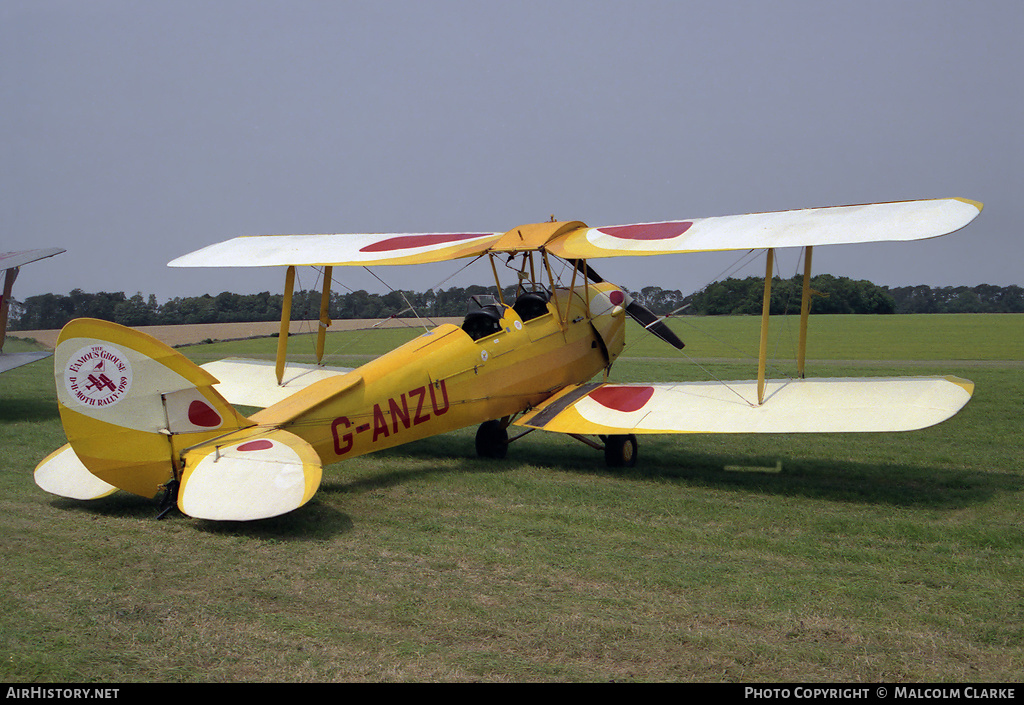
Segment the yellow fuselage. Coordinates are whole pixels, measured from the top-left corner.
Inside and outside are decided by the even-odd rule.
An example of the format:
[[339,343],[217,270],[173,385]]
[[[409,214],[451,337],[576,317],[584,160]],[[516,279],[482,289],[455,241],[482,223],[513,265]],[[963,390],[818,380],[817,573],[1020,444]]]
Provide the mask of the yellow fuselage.
[[500,330],[476,340],[459,327],[446,323],[342,377],[324,380],[251,417],[258,425],[283,427],[312,445],[325,465],[449,431],[520,413],[543,401],[560,388],[587,381],[610,365],[622,350],[624,338],[623,310],[610,304],[604,291],[616,288],[605,283],[556,290],[544,314],[524,322],[512,307],[500,306]]

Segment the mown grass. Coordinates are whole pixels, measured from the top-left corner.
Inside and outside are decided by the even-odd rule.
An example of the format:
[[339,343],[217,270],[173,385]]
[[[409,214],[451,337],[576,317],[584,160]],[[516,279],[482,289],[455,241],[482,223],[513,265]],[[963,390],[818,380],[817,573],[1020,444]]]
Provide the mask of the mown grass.
[[[290,516],[242,525],[201,522],[177,515],[157,522],[153,503],[121,493],[90,504],[46,496],[31,481],[31,468],[62,441],[50,367],[44,361],[0,376],[0,423],[7,450],[0,461],[0,550],[3,555],[0,678],[5,681],[752,681],[1017,681],[1024,670],[1024,534],[1020,522],[1024,467],[1020,438],[1024,377],[1020,344],[998,359],[955,346],[933,359],[930,341],[899,340],[905,358],[888,353],[889,320],[906,321],[910,330],[930,330],[939,323],[895,316],[851,322],[846,336],[861,346],[830,361],[815,352],[814,375],[955,374],[975,380],[976,396],[960,415],[943,425],[910,434],[646,437],[636,469],[609,472],[596,452],[564,436],[533,433],[512,446],[505,462],[475,459],[471,429],[331,466],[314,501]],[[750,362],[669,360],[661,345],[616,364],[618,380],[750,377]],[[1020,319],[972,321],[958,322],[1011,336]],[[257,343],[186,347],[197,360]],[[751,319],[721,323],[745,333]]]

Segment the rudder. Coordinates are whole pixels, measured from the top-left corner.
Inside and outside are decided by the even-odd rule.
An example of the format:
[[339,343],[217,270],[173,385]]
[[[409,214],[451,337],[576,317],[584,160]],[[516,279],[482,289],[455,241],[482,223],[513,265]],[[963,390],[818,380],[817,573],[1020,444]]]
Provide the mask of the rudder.
[[[75,319],[62,329],[54,354],[54,367],[59,409],[66,436],[80,463],[101,481],[138,495],[153,498],[182,472],[180,456],[184,449],[253,424],[227,403],[213,387],[217,379],[172,348],[146,334],[111,322],[92,319]],[[37,476],[45,473],[46,459],[37,469]],[[43,489],[62,494],[52,483]]]

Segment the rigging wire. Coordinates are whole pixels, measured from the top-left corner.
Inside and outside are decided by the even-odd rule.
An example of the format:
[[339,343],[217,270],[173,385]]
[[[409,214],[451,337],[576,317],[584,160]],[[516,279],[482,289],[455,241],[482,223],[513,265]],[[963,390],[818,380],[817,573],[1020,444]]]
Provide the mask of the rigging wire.
[[[362,267],[366,271],[391,292],[398,291],[408,307],[397,314],[381,319],[369,328],[363,330],[363,334],[332,350],[328,356],[334,357],[342,355],[344,350],[359,342],[371,331],[377,328],[387,321],[410,310],[423,328],[428,331],[426,323],[435,324],[431,319],[420,314],[404,292],[396,290],[368,267]],[[725,277],[729,276],[745,267],[754,259],[758,257],[763,250],[748,250],[686,299],[690,299],[706,290],[713,284]],[[679,354],[713,380],[725,386],[746,402],[752,404],[743,395],[685,351],[679,350]],[[702,333],[726,348],[737,351],[742,358],[755,359],[750,353],[698,327],[684,317],[683,323],[693,329]],[[479,255],[429,289],[437,290],[484,256]],[[556,284],[561,287],[566,286],[563,280],[569,263],[559,258],[554,258],[562,263],[553,277]],[[685,304],[666,315],[657,317],[661,322],[691,305]],[[789,290],[784,306],[784,315],[788,313],[793,291]],[[792,377],[776,367],[774,363],[770,366],[773,371],[788,379]],[[332,283],[337,282],[343,288],[353,294],[352,289],[332,276]],[[505,263],[505,267],[520,273],[511,264],[514,257],[510,257]],[[638,344],[639,338],[626,345],[623,352]],[[316,283],[320,284],[323,268],[315,268],[318,274]],[[775,355],[777,355],[781,345],[781,335],[776,341]],[[781,264],[776,262],[776,270],[781,280]],[[802,254],[797,261],[797,272],[802,259]],[[578,271],[573,266],[573,272]]]
[[[396,316],[411,310],[418,320],[426,320],[432,325],[436,325],[431,317],[422,317],[405,296],[403,292],[399,292],[409,307],[392,316],[381,318],[367,328],[359,329],[363,334],[355,337],[343,336],[348,339],[344,344],[332,348],[329,352],[325,353],[324,358],[343,356],[345,350],[363,340],[369,333],[378,328],[388,321],[393,319],[400,322],[405,323],[404,319],[400,319]],[[479,255],[428,289],[436,291],[483,257],[483,255]],[[390,291],[395,291],[390,285],[378,276],[367,267],[362,267]],[[355,293],[353,289],[337,279],[337,276],[332,273],[332,284],[337,283],[350,293]],[[410,327],[407,323],[406,327]]]
[[[745,267],[766,250],[751,250],[747,251],[704,285],[683,301],[688,301],[724,277],[729,276]],[[705,335],[726,348],[736,351],[742,358],[756,360],[757,356],[700,328],[683,316],[680,320],[691,328]],[[748,400],[739,392],[683,350],[677,350],[678,354],[700,369],[711,379],[723,385],[749,404],[758,405]],[[792,330],[788,320],[789,307],[792,301],[792,290],[788,289],[784,306],[784,325],[791,335]],[[769,370],[790,381],[794,378],[773,361],[769,361]],[[685,304],[666,315],[657,317],[659,321],[663,321],[691,304]],[[776,338],[774,356],[778,356],[784,335]],[[775,270],[782,281],[781,266],[776,257]],[[638,339],[626,345],[624,352],[639,343]],[[797,258],[796,270],[798,274],[803,254]]]

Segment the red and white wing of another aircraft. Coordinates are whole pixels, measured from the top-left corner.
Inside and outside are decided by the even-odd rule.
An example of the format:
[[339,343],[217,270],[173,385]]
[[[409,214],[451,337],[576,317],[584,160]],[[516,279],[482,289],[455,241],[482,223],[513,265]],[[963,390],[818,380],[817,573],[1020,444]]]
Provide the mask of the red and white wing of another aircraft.
[[66,252],[61,248],[49,248],[23,251],[16,251],[0,253],[0,269],[5,272],[4,292],[0,298],[0,373],[5,372],[18,367],[50,356],[52,353],[41,351],[18,353],[3,353],[2,349],[5,338],[12,288],[21,266]]

